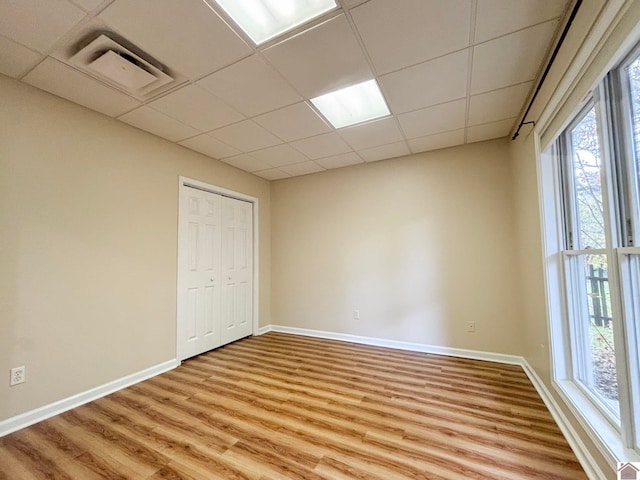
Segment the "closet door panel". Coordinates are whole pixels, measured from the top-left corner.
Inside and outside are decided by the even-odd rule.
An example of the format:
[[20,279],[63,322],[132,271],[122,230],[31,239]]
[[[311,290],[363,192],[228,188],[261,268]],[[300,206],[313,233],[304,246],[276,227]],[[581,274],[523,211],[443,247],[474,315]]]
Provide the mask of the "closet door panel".
[[253,250],[252,252],[253,219],[252,204],[244,201],[228,198],[223,198],[221,207],[223,224],[222,237],[222,258],[223,286],[222,299],[224,318],[222,323],[221,342],[225,344],[247,336],[252,333],[252,311]]

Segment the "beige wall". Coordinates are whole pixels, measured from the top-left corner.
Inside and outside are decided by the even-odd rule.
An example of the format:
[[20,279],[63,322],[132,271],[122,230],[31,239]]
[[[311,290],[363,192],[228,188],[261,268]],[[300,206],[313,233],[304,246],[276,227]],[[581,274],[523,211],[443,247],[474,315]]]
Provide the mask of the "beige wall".
[[[459,147],[272,182],[272,320],[274,324],[434,345],[521,355],[522,338],[516,282],[509,154],[505,139]],[[466,321],[476,321],[476,333],[466,333]],[[353,309],[360,309],[360,320],[353,320]]]
[[[0,421],[175,357],[175,308],[178,175],[187,176],[260,198],[260,325],[276,324],[443,346],[524,355],[552,393],[534,140],[527,126],[515,143],[497,140],[268,183],[260,179],[57,98],[0,76],[0,373],[15,365],[27,365],[27,384],[12,388],[0,380]],[[555,119],[547,125],[547,137],[554,135],[615,53],[624,46],[640,16],[640,2],[629,2],[631,6],[602,52],[554,108]],[[606,1],[602,0],[586,0],[528,119],[539,119]],[[559,396],[554,397],[604,472],[608,467]],[[476,321],[477,333],[466,333],[467,320]],[[352,309],[360,309],[360,320],[353,320]]]
[[[270,324],[270,187],[266,181],[0,75],[0,420],[7,418],[175,358],[178,176],[183,175],[260,198],[260,323]],[[25,364],[27,383],[8,388],[8,369]]]
[[531,365],[542,378],[549,378],[550,373],[549,356],[549,337],[546,316],[546,308],[541,231],[536,163],[536,154],[533,135],[527,135],[510,144],[512,162],[515,220],[515,233],[520,294],[522,304],[523,334],[524,349],[523,354]]

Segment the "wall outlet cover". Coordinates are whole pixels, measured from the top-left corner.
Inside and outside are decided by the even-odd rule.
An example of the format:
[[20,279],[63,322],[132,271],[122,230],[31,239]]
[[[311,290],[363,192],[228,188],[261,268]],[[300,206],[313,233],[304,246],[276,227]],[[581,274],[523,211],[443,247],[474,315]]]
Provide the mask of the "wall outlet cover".
[[26,371],[25,366],[16,367],[11,369],[10,374],[10,386],[12,386],[24,383],[26,378]]

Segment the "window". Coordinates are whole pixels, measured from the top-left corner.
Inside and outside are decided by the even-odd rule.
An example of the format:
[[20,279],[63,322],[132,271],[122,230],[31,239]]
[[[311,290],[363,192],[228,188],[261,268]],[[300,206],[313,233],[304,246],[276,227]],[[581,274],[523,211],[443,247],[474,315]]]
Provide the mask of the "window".
[[576,228],[570,230],[569,246],[576,244],[577,249],[606,249],[606,235],[605,231],[602,188],[602,172],[600,154],[600,143],[595,108],[591,107],[587,111],[571,129],[568,136],[570,143],[570,162],[568,174],[572,185],[571,200],[568,206],[572,209],[571,216],[575,217]]
[[572,344],[572,365],[575,379],[597,405],[609,415],[614,423],[619,424],[619,410],[615,347],[609,277],[607,245],[610,241],[605,223],[603,195],[603,168],[601,157],[600,129],[595,106],[591,102],[569,128],[561,140],[567,142],[559,148],[567,152],[560,167],[565,180],[564,211],[566,237],[564,254],[569,318],[569,327]]
[[557,270],[550,267],[558,276],[557,288],[563,293],[554,297],[564,306],[551,312],[560,328],[555,328],[552,320],[554,363],[557,385],[598,432],[604,426],[617,435],[623,448],[640,450],[640,249],[633,243],[640,240],[640,48],[614,70],[595,88],[592,96],[556,141],[550,154],[556,169],[555,212],[557,219]]
[[[621,167],[625,173],[622,187],[624,194],[621,204],[624,248],[618,249],[618,260],[620,271],[620,293],[622,300],[622,316],[624,320],[624,339],[627,353],[626,358],[628,367],[625,369],[629,379],[628,387],[630,400],[627,437],[630,437],[629,446],[640,452],[640,249],[637,244],[640,239],[640,54],[638,48],[620,68],[619,75],[622,92],[621,108],[626,127],[622,135],[622,142],[627,144],[626,161]],[[629,144],[633,144],[633,148],[629,148]]]

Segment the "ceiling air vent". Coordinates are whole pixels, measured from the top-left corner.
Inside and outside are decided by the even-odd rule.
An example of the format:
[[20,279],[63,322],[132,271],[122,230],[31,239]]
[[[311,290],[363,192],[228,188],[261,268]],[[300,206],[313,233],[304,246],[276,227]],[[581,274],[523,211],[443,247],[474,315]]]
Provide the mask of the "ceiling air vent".
[[175,80],[163,71],[160,65],[155,65],[114,41],[105,34],[101,34],[69,59],[71,64],[87,73],[95,78],[138,98],[145,99],[162,87],[167,86]]

